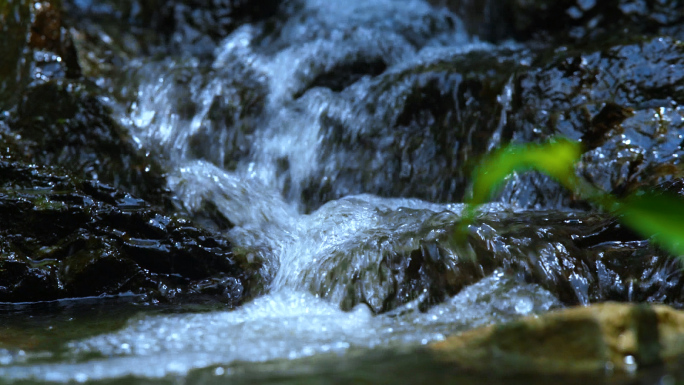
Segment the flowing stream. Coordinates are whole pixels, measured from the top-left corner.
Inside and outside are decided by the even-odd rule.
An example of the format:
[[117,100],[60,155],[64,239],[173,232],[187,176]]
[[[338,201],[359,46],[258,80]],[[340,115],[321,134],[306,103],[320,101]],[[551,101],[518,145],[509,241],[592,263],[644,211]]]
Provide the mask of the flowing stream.
[[[164,161],[168,184],[185,213],[198,216],[209,206],[234,225],[222,234],[255,259],[263,261],[263,274],[270,282],[263,295],[235,310],[172,314],[140,314],[132,316],[120,328],[84,338],[71,338],[54,351],[32,352],[0,349],[0,377],[5,379],[67,382],[97,381],[133,376],[139,379],[185,378],[195,369],[210,368],[215,375],[236,378],[254,365],[320,356],[339,357],[370,349],[395,351],[444,339],[449,334],[494,322],[507,321],[561,306],[558,299],[538,285],[525,283],[499,269],[440,304],[419,310],[422,297],[378,315],[390,289],[387,277],[392,272],[382,268],[382,260],[389,255],[419,249],[425,240],[436,239],[458,220],[462,204],[367,194],[363,186],[383,185],[387,180],[363,180],[363,171],[391,167],[383,146],[392,146],[391,139],[363,152],[362,158],[347,149],[364,147],[363,137],[375,132],[382,135],[388,111],[405,102],[410,85],[395,81],[383,100],[372,100],[385,78],[399,78],[405,69],[476,50],[495,51],[504,48],[480,42],[465,33],[458,19],[421,1],[309,0],[301,12],[313,21],[294,19],[281,28],[281,34],[265,48],[257,28],[248,24],[237,29],[221,42],[210,61],[189,55],[180,59],[134,60],[125,70],[132,84],[120,100],[108,100],[122,124],[128,128],[139,145]],[[324,73],[359,58],[378,58],[384,78],[361,74],[342,89],[321,88]],[[326,201],[311,200],[308,185],[325,185],[327,176],[337,175],[334,198]],[[502,204],[492,204],[485,209],[493,215],[518,210]],[[420,170],[430,157],[392,167]],[[446,264],[459,262],[459,250],[447,248]],[[499,98],[503,112],[509,102],[506,91]],[[487,146],[494,147],[500,139],[494,134]],[[325,123],[331,119],[339,123],[334,131]],[[422,17],[431,21],[421,25],[412,21]],[[364,107],[369,100],[378,106],[373,110]],[[329,145],[344,140],[347,148]]]

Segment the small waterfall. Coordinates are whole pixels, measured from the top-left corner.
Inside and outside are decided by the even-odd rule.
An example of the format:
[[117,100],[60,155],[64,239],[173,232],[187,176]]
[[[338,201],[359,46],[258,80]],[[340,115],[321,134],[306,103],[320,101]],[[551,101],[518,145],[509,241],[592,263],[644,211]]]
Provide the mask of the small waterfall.
[[[394,259],[408,257],[413,250],[427,250],[425,254],[448,267],[459,263],[458,251],[446,247],[440,251],[431,242],[443,239],[448,228],[457,221],[463,205],[459,203],[436,203],[411,197],[416,188],[431,196],[458,190],[449,181],[429,182],[430,173],[446,166],[433,162],[437,149],[426,145],[404,153],[399,161],[389,147],[406,147],[413,136],[430,134],[407,130],[399,136],[388,135],[388,127],[396,126],[402,111],[411,111],[411,93],[425,85],[450,89],[460,79],[446,74],[438,80],[407,75],[418,68],[441,65],[444,60],[472,51],[497,49],[466,35],[457,17],[417,0],[307,0],[279,28],[279,34],[264,36],[260,26],[244,25],[232,33],[218,47],[211,62],[193,57],[131,62],[128,72],[137,85],[128,105],[112,106],[140,146],[164,161],[169,186],[190,215],[214,209],[234,226],[223,235],[264,262],[264,275],[272,279],[268,293],[234,311],[149,317],[131,320],[121,331],[74,342],[68,346],[69,363],[0,367],[0,377],[68,381],[95,380],[129,375],[156,378],[209,366],[305,357],[325,353],[341,353],[351,349],[425,344],[461,330],[547,310],[560,304],[555,297],[537,285],[523,284],[499,270],[424,312],[418,310],[427,290],[411,301],[387,305],[404,273],[393,270]],[[392,175],[413,176],[411,187],[394,193]],[[504,110],[510,102],[510,84],[499,100]]]
[[[255,364],[275,360],[291,360],[326,354],[342,354],[352,349],[385,347],[399,349],[407,345],[425,344],[444,339],[446,335],[493,322],[504,322],[532,312],[548,311],[550,307],[558,305],[557,300],[549,293],[535,285],[522,285],[496,271],[493,275],[465,289],[450,300],[422,314],[410,305],[387,316],[373,317],[364,306],[349,312],[341,312],[338,307],[308,293],[286,290],[261,297],[235,311],[134,318],[120,331],[70,343],[64,363],[35,363],[31,365],[0,366],[0,375],[6,379],[35,379],[58,382],[85,382],[129,376],[160,378],[177,375],[186,375],[193,369],[221,365],[221,372],[239,374],[240,366],[249,363]],[[17,363],[39,361],[41,357],[17,357]]]
[[[467,36],[457,19],[418,1],[339,2],[332,13],[329,2],[308,1],[302,13],[316,15],[304,22],[295,18],[283,27],[279,39],[284,48],[273,53],[258,42],[259,32],[253,25],[243,26],[226,38],[216,51],[214,61],[208,65],[192,58],[171,62],[151,62],[138,69],[141,81],[135,102],[121,118],[143,147],[158,153],[167,163],[169,188],[175,192],[190,213],[198,213],[209,203],[236,226],[226,234],[237,245],[257,250],[266,262],[266,273],[273,278],[272,290],[291,289],[306,290],[340,304],[351,280],[368,282],[364,301],[378,303],[383,296],[373,292],[382,277],[373,272],[387,253],[415,249],[421,239],[415,235],[452,222],[460,211],[458,204],[434,204],[416,199],[386,198],[363,194],[354,178],[342,182],[341,190],[349,193],[306,214],[306,185],[319,176],[334,177],[351,164],[358,168],[382,169],[389,160],[382,143],[365,154],[361,162],[344,149],[326,146],[323,142],[346,141],[353,147],[363,146],[361,136],[377,131],[380,135],[390,115],[413,85],[398,82],[391,93],[396,100],[374,100],[374,90],[380,85],[373,71],[381,70],[387,78],[400,77],[417,63],[430,63],[475,49],[492,48]],[[360,67],[349,84],[320,86],[328,74],[344,67]],[[410,19],[421,15],[442,21],[439,33],[417,29]],[[388,9],[400,15],[389,24],[377,24],[377,20],[386,20]],[[338,130],[328,124],[333,118],[342,127]],[[368,102],[379,105],[375,112],[367,109]],[[430,218],[442,215],[436,222]]]

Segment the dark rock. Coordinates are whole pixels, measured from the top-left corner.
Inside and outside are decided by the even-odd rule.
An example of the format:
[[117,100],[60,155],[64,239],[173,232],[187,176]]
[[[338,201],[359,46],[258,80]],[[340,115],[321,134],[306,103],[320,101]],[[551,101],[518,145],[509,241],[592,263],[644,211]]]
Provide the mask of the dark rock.
[[76,78],[80,76],[80,69],[71,37],[62,20],[61,2],[59,0],[37,1],[19,0],[21,1],[5,2],[0,6],[0,25],[3,38],[0,44],[0,110],[5,111],[13,107],[23,87],[32,82],[59,77]]
[[284,1],[280,11],[263,25],[263,31],[257,41],[260,48],[266,52],[271,53],[308,42],[351,38],[356,33],[373,33],[367,37],[382,35],[387,41],[376,45],[382,46],[389,42],[395,45],[395,39],[399,38],[414,48],[421,48],[432,43],[448,43],[462,37],[454,35],[454,31],[461,31],[462,25],[453,13],[433,8],[423,1],[412,0],[380,3],[370,2],[338,2],[334,3],[313,1],[293,0],[295,1]]
[[8,130],[5,135],[14,142],[13,157],[32,163],[61,167],[79,178],[100,180],[104,183],[111,184],[134,195],[143,197],[154,203],[162,204],[164,197],[164,179],[159,165],[135,146],[129,135],[112,119],[110,110],[101,103],[95,93],[82,83],[66,80],[52,80],[28,87],[19,104],[16,113],[10,118]]
[[[667,180],[684,176],[679,166],[682,153],[680,136],[684,133],[684,123],[679,105],[684,101],[684,51],[678,41],[668,38],[654,38],[635,44],[619,45],[600,51],[581,54],[560,52],[548,62],[517,76],[511,111],[508,116],[505,135],[518,142],[536,141],[559,135],[582,141],[586,151],[577,168],[578,174],[604,190],[621,196],[644,186],[655,186]],[[551,207],[555,204],[572,205],[573,197],[564,189],[556,187],[545,178],[527,176],[513,179],[504,192],[503,201],[515,202],[522,206]]]
[[678,261],[649,242],[616,224],[612,218],[602,215],[542,212],[537,214],[515,215],[497,222],[485,222],[472,230],[470,241],[479,265],[487,270],[494,266],[502,266],[517,274],[527,281],[541,284],[565,303],[572,305],[608,301],[624,301],[666,303],[676,306],[684,304],[684,275],[677,267]]
[[[447,299],[498,270],[524,283],[539,284],[566,305],[583,305],[607,301],[663,303],[678,307],[684,306],[684,274],[677,259],[642,237],[625,228],[609,215],[580,212],[541,211],[511,212],[498,210],[485,212],[470,228],[464,240],[455,237],[460,218],[449,211],[436,212],[403,208],[393,212],[378,211],[378,215],[396,226],[370,232],[364,238],[339,247],[340,251],[315,257],[320,261],[307,272],[309,290],[340,304],[343,309],[351,309],[359,303],[365,303],[376,313],[386,312],[416,300],[419,309],[424,310]],[[409,218],[420,223],[405,222]]]
[[[539,284],[567,305],[582,305],[607,301],[665,303],[677,307],[684,307],[684,273],[677,258],[622,225],[609,215],[578,212],[543,211],[510,213],[489,211],[470,227],[465,244],[455,238],[458,219],[451,219],[443,213],[433,215],[422,229],[411,234],[420,237],[419,247],[405,249],[398,248],[384,257],[377,268],[380,279],[369,280],[380,287],[365,288],[366,292],[383,293],[383,312],[410,301],[420,299],[420,306],[424,309],[457,293],[463,288],[500,269],[526,282]],[[660,187],[681,193],[681,179]],[[391,274],[381,273],[390,268]]]
[[141,295],[143,301],[185,300],[198,296],[212,296],[217,300],[236,305],[252,295],[257,281],[254,271],[242,256],[234,254],[230,243],[195,226],[187,220],[163,215],[152,209],[146,202],[95,181],[80,182],[47,169],[1,160],[0,165],[0,275],[0,302],[44,301],[62,298],[126,294],[131,293]]
[[462,18],[469,32],[487,41],[499,42],[506,39],[513,39],[530,43],[558,45],[568,44],[577,47],[599,46],[606,44],[623,44],[644,35],[670,35],[682,38],[684,30],[682,28],[684,4],[677,0],[609,0],[605,1],[587,0],[506,0],[502,1],[488,0],[427,0],[434,5],[448,8]]
[[[218,42],[244,23],[255,23],[272,16],[279,10],[282,0],[264,0],[260,1],[242,0],[205,0],[141,1],[137,0],[85,2],[65,0],[65,6],[76,28],[83,31],[90,42],[102,46],[102,42],[93,41],[100,35],[112,36],[104,44],[118,48],[117,51],[135,55],[142,55],[161,51],[185,54],[211,55]],[[129,27],[122,29],[122,24]]]
[[[499,94],[527,54],[506,50],[465,55],[460,52],[431,56],[411,67],[395,69],[404,61],[414,57],[417,50],[450,43],[455,39],[464,39],[458,20],[449,12],[435,10],[419,0],[391,6],[394,21],[387,23],[388,10],[377,4],[337,4],[338,16],[320,4],[295,1],[285,4],[272,20],[242,28],[223,42],[210,68],[205,61],[174,58],[161,62],[149,60],[140,68],[133,68],[125,75],[127,92],[114,91],[142,121],[142,141],[156,157],[187,160],[202,159],[231,171],[256,158],[258,163],[272,155],[262,156],[259,139],[284,132],[283,125],[300,120],[304,124],[316,124],[320,120],[323,145],[320,162],[310,165],[317,170],[307,175],[297,171],[303,167],[287,153],[273,160],[280,189],[289,200],[303,201],[309,211],[332,199],[359,192],[369,192],[386,196],[414,196],[441,201],[461,199],[465,191],[466,179],[474,159],[490,147],[489,136],[497,128],[502,106]],[[287,62],[295,58],[292,68],[282,63],[286,75],[272,72],[259,63]],[[331,107],[320,116],[310,117],[306,114],[320,100]],[[367,97],[360,97],[355,87],[370,80]],[[145,116],[155,115],[148,123]]]
[[83,179],[97,179],[158,204],[165,204],[162,171],[157,163],[136,148],[132,140],[112,118],[111,113],[98,98],[100,91],[81,77],[81,70],[71,33],[63,21],[61,1],[21,1],[12,3],[1,11],[9,23],[3,25],[5,32],[3,42],[8,47],[0,47],[0,53],[3,58],[1,79],[6,79],[0,89],[0,110],[4,110],[0,127],[0,136],[14,158],[25,162],[60,167]]
[[330,200],[357,193],[371,193],[383,196],[415,197],[435,202],[455,202],[464,199],[471,171],[477,160],[502,140],[497,137],[502,112],[507,108],[506,94],[509,82],[515,72],[524,68],[526,53],[503,50],[491,52],[476,51],[468,54],[439,56],[399,71],[390,71],[373,79],[368,88],[368,96],[361,100],[351,99],[353,114],[365,123],[357,128],[358,120],[348,119],[349,114],[323,115],[324,139],[320,162],[325,165],[306,182],[303,192],[303,199],[311,209]]
[[506,9],[513,37],[522,40],[533,38],[544,40],[553,40],[555,44],[567,42],[590,44],[609,40],[615,43],[631,37],[646,34],[664,34],[681,28],[684,17],[682,2],[677,0],[645,0],[641,1],[623,0],[598,1],[592,0],[580,1],[570,0],[507,0],[500,6]]
[[[508,142],[536,142],[559,134],[582,142],[586,149],[577,172],[599,187],[618,196],[683,176],[680,166],[684,67],[682,45],[672,37],[643,37],[673,33],[681,21],[676,2],[644,2],[647,14],[624,1],[582,2],[507,1],[488,16],[485,5],[463,2],[464,11],[481,14],[471,29],[510,16],[509,28],[529,45],[454,47],[462,27],[451,12],[431,8],[422,1],[375,4],[334,3],[338,14],[316,2],[184,1],[66,2],[75,26],[74,34],[84,72],[100,90],[51,59],[17,71],[41,73],[44,77],[21,86],[12,116],[0,122],[12,155],[22,161],[61,166],[80,179],[101,181],[117,188],[110,191],[101,184],[34,180],[24,186],[31,195],[12,186],[3,197],[7,208],[1,216],[23,230],[3,236],[7,277],[18,298],[43,298],[56,291],[62,296],[135,291],[168,298],[180,295],[241,296],[249,292],[242,262],[225,265],[232,257],[228,243],[153,210],[120,190],[156,203],[164,201],[162,170],[138,150],[98,97],[100,91],[130,103],[130,115],[139,110],[173,122],[156,131],[153,118],[139,139],[161,163],[173,157],[170,168],[200,159],[229,171],[244,171],[250,162],[265,162],[278,181],[271,181],[291,203],[301,203],[307,213],[350,194],[369,193],[387,197],[416,197],[435,202],[458,202],[466,197],[470,173],[480,157]],[[425,225],[408,247],[382,249],[350,275],[357,240],[327,262],[326,273],[312,272],[310,290],[324,296],[333,291],[345,310],[363,302],[379,313],[420,298],[424,308],[439,302],[499,268],[546,287],[568,305],[608,300],[682,303],[682,280],[668,254],[623,228],[605,214],[568,213],[566,208],[591,208],[546,177],[528,173],[512,177],[499,200],[517,207],[556,210],[483,216],[472,228],[466,249],[452,242],[455,220],[427,216]],[[37,37],[23,42],[11,52],[51,52],[66,56],[49,17],[40,17],[35,27]],[[265,147],[302,139],[289,131],[310,123],[318,158],[297,159],[298,147],[272,154]],[[224,231],[233,225],[230,216],[208,200],[197,214],[208,227]],[[580,44],[549,50],[547,41]],[[162,62],[152,58],[157,53],[180,55]],[[103,271],[113,271],[113,279],[91,280]],[[209,257],[195,257],[195,240]],[[492,40],[506,35],[493,30]],[[28,32],[28,25],[10,26]]]
[[244,23],[253,23],[275,15],[279,9],[282,0],[198,0],[181,0],[172,5],[175,25],[172,40],[181,49],[185,50],[190,46],[194,54],[211,54],[217,43],[227,36],[231,32]]
[[468,32],[486,41],[497,42],[511,38],[512,32],[511,17],[506,6],[506,2],[497,0],[428,0],[429,3],[437,7],[446,7],[460,17],[463,21]]

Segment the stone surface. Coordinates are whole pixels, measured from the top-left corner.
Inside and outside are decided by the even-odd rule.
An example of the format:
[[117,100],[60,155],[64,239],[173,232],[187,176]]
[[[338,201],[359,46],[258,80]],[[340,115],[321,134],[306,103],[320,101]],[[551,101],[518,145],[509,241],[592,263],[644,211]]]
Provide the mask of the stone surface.
[[507,9],[513,35],[518,39],[535,38],[545,40],[552,40],[555,44],[566,42],[585,44],[590,44],[606,40],[618,40],[640,35],[665,34],[681,29],[683,4],[676,0],[646,0],[642,1],[622,0],[598,1],[591,0],[585,1],[564,0],[560,1],[546,0],[511,0],[502,2]]
[[71,36],[62,20],[62,6],[60,0],[38,1],[28,0],[4,1],[0,4],[0,26],[3,37],[0,47],[0,93],[0,111],[7,111],[17,102],[23,88],[30,83],[57,77],[76,78],[80,76],[80,68]]
[[639,368],[646,368],[675,360],[684,354],[684,312],[660,305],[647,305],[606,303],[587,307],[570,308],[552,312],[538,317],[525,318],[518,321],[471,330],[431,345],[430,349],[439,359],[448,361],[463,368],[482,370],[490,368],[509,373],[573,373],[592,372],[597,374],[614,371],[633,372]]
[[[681,43],[671,38],[655,38],[632,44],[610,46],[602,50],[579,54],[562,52],[556,54],[546,63],[517,76],[512,109],[508,118],[504,136],[519,142],[542,140],[554,135],[561,135],[582,142],[586,151],[577,167],[577,173],[605,191],[621,196],[642,187],[652,187],[669,179],[682,177],[680,140],[684,132],[684,122],[680,105],[683,100],[684,66]],[[573,205],[572,198],[564,189],[556,187],[545,178],[529,175],[512,180],[504,191],[502,200],[526,207],[553,207],[557,205]]]
[[111,116],[111,112],[98,98],[98,92],[82,82],[63,79],[56,79],[28,87],[25,91],[15,113],[7,122],[8,129],[0,132],[0,136],[8,143],[13,144],[11,153],[14,158],[25,162],[64,168],[72,175],[82,179],[98,180],[162,206],[166,192],[161,168],[157,162],[135,146],[130,136]]
[[[681,85],[684,80],[684,64],[681,44],[673,38],[659,36],[632,43],[607,44],[600,49],[592,48],[536,53],[523,50],[485,52],[479,51],[457,55],[436,55],[401,69],[384,71],[356,89],[352,87],[331,96],[352,104],[346,112],[331,111],[321,117],[323,148],[319,168],[304,180],[302,197],[309,207],[353,193],[370,193],[386,196],[417,197],[431,201],[454,202],[463,200],[467,190],[470,174],[478,159],[495,147],[510,142],[540,141],[559,134],[582,142],[586,151],[578,167],[579,174],[606,191],[620,195],[682,176],[680,164],[682,126]],[[501,196],[500,201],[530,208],[587,207],[548,178],[535,174],[513,177]]]
[[[343,113],[323,115],[322,121],[324,136],[320,161],[323,166],[306,181],[303,194],[304,200],[311,206],[353,193],[371,193],[383,196],[415,197],[435,202],[459,202],[464,197],[472,169],[477,159],[501,141],[496,135],[502,113],[506,106],[506,95],[513,72],[524,69],[524,53],[503,51],[475,52],[458,55],[434,55],[403,69],[382,73],[369,82],[364,92],[367,96],[358,99],[353,89],[342,93],[341,98],[351,102],[354,119]],[[358,120],[364,122],[359,128]]]
[[[96,46],[112,46],[119,53],[138,55],[164,51],[171,53],[193,54],[209,56],[220,41],[241,25],[248,23],[258,23],[273,16],[279,11],[282,0],[253,1],[249,0],[203,0],[143,1],[137,0],[85,2],[64,0],[65,6],[69,16],[77,23],[87,39]],[[109,41],[96,42],[98,36],[109,36]],[[128,25],[128,29],[122,29],[121,25]]]
[[63,298],[134,294],[143,302],[194,300],[222,301],[234,305],[253,295],[259,279],[243,256],[234,254],[230,242],[200,229],[185,219],[166,216],[153,209],[144,201],[100,183],[92,181],[78,181],[48,169],[2,160],[0,166],[0,302],[20,302],[45,301]]
[[[448,4],[452,10],[479,14],[480,20],[465,27],[491,30],[493,41],[501,33],[486,28],[510,9],[511,29],[522,42],[494,46],[467,40],[454,13],[417,1],[358,4],[336,3],[334,16],[322,1],[202,1],[144,2],[122,1],[17,3],[2,9],[24,16],[3,27],[17,39],[6,49],[12,62],[4,67],[24,80],[4,87],[12,105],[0,120],[0,132],[8,154],[18,163],[56,166],[83,183],[106,184],[151,203],[167,216],[178,210],[172,193],[165,189],[165,173],[193,161],[207,161],[228,172],[250,173],[262,163],[283,199],[307,212],[351,194],[370,193],[386,197],[415,197],[434,202],[460,202],[467,195],[470,172],[481,156],[508,142],[541,141],[558,134],[582,141],[586,149],[577,172],[608,192],[620,195],[681,177],[682,93],[684,57],[675,29],[680,17],[666,12],[678,9],[674,2],[644,3],[647,10],[630,8],[628,2],[584,3],[529,1]],[[424,307],[442,301],[500,266],[552,291],[567,305],[609,300],[682,303],[680,277],[666,253],[622,228],[606,215],[590,213],[591,207],[545,177],[529,173],[512,177],[498,200],[513,207],[562,212],[504,213],[481,219],[470,234],[469,244],[479,259],[462,258],[471,251],[457,249],[449,239],[456,221],[428,215],[422,234],[409,234],[413,243],[363,262],[358,269],[372,278],[371,292],[357,280],[342,278],[344,264],[329,263],[331,285],[346,290],[340,301],[346,309],[365,301],[377,312],[389,311],[426,293]],[[236,221],[209,201],[192,214],[213,231],[227,231]],[[207,275],[187,286],[222,292],[229,285],[223,278]],[[366,244],[352,244],[337,260],[353,260],[352,253],[375,241],[371,237]],[[596,39],[612,31],[610,19],[628,30],[612,39]],[[322,294],[331,288],[325,280],[314,280],[309,289]],[[582,34],[563,40],[561,34],[583,27]],[[582,7],[582,17],[573,17],[572,6]],[[557,25],[537,18],[558,17]]]
[[391,235],[376,231],[330,256],[320,256],[321,261],[308,272],[309,289],[334,301],[339,301],[343,309],[352,309],[357,303],[366,303],[377,313],[389,311],[416,299],[422,311],[456,294],[465,287],[500,269],[524,282],[539,284],[566,305],[583,305],[607,301],[665,303],[679,307],[684,305],[684,275],[677,260],[604,214],[562,213],[545,211],[536,213],[485,213],[470,228],[465,245],[454,240],[458,221],[454,214],[414,211],[411,215],[425,217],[425,224],[407,231],[393,230]]

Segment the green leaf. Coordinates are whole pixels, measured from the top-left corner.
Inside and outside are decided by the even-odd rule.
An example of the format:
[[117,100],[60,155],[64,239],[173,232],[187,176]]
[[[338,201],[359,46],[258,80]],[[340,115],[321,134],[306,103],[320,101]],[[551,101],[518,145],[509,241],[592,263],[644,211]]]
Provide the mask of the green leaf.
[[510,145],[493,153],[483,161],[474,174],[473,181],[472,198],[468,201],[459,226],[456,231],[457,240],[464,240],[468,227],[473,221],[477,208],[488,200],[510,173],[518,171],[536,170],[551,176],[583,198],[590,200],[607,210],[619,215],[622,222],[645,237],[650,238],[675,255],[684,256],[684,198],[672,193],[640,191],[621,200],[598,189],[582,178],[577,178],[574,172],[574,167],[581,155],[581,144],[560,138],[541,144]]
[[661,192],[657,193],[640,191],[630,196],[618,203],[619,208],[616,213],[621,215],[621,221],[640,234],[648,238],[652,237],[657,243],[675,255],[684,256],[684,198],[674,194]]
[[535,170],[540,171],[556,179],[566,187],[572,189],[579,185],[574,173],[574,166],[581,155],[581,144],[561,138],[557,138],[545,143],[539,144],[510,145],[495,152],[483,160],[475,172],[471,199],[467,201],[467,205],[463,217],[461,232],[471,223],[478,205],[486,202],[490,197],[497,190],[508,175],[517,171]]
[[581,153],[581,144],[561,138],[540,144],[510,145],[494,153],[479,166],[474,177],[472,197],[469,203],[478,204],[485,203],[497,189],[509,174],[518,171],[536,170],[544,173],[556,179],[568,188],[573,188],[576,184],[574,170],[575,163],[579,160]]

